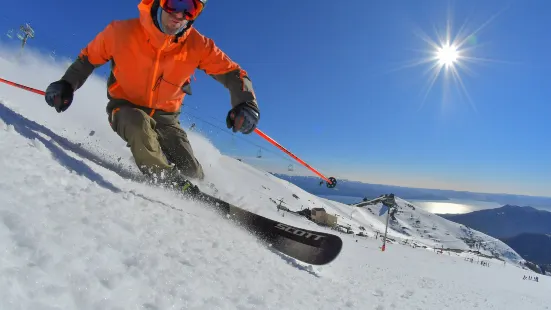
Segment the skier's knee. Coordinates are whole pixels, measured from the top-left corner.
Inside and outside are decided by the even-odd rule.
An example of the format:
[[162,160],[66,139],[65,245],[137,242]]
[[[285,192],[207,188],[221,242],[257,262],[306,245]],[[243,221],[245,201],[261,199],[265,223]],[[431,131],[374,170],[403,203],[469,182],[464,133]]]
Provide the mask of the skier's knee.
[[156,138],[156,134],[154,130],[155,125],[154,120],[149,117],[146,113],[139,109],[125,108],[127,109],[121,109],[116,117],[118,118],[118,134],[128,142],[138,139],[143,140],[149,140],[152,138]]
[[146,113],[139,109],[131,109],[128,113],[127,117],[128,119],[127,123],[129,128],[134,132],[146,132],[153,131],[152,124],[153,119],[149,117]]

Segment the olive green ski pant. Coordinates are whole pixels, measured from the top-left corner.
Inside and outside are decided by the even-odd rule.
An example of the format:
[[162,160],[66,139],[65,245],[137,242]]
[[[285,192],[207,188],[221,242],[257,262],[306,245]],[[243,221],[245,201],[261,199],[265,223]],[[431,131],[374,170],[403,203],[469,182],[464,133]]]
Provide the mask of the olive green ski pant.
[[198,161],[195,157],[186,133],[180,126],[179,118],[179,113],[163,113],[159,110],[151,116],[141,109],[128,106],[123,106],[118,109],[113,110],[111,117],[111,125],[118,135],[126,141],[133,155],[135,161],[139,169],[144,173],[150,175],[151,173],[158,174],[164,172],[171,173],[173,169],[170,163],[173,163],[183,175],[190,178],[203,179],[204,175],[203,169]]

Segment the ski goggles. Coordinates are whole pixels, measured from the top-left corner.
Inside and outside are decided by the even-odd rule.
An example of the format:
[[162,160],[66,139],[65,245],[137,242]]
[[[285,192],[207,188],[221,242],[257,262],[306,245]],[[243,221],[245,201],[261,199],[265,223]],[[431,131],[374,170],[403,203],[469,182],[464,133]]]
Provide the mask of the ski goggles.
[[206,4],[207,0],[161,0],[160,3],[161,8],[168,13],[177,13],[179,12],[184,13],[185,19],[190,20],[195,20],[200,14],[204,8]]

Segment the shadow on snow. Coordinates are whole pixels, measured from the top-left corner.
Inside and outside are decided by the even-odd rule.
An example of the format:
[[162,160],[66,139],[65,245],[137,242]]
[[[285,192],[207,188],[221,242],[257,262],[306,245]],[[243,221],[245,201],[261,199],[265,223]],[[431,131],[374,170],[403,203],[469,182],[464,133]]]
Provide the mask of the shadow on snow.
[[[91,161],[103,167],[116,173],[124,178],[136,180],[137,176],[134,173],[130,172],[115,164],[109,162],[103,159],[98,155],[83,148],[80,143],[75,143],[55,133],[46,127],[35,122],[15,112],[6,106],[0,100],[0,118],[8,125],[13,125],[14,129],[20,134],[30,140],[39,140],[51,152],[56,161],[68,169],[74,171],[78,174],[113,192],[118,193],[123,191],[103,178],[103,177],[82,161],[72,157],[68,154],[66,150],[73,152],[83,158]],[[48,136],[50,139],[45,138],[38,133]]]

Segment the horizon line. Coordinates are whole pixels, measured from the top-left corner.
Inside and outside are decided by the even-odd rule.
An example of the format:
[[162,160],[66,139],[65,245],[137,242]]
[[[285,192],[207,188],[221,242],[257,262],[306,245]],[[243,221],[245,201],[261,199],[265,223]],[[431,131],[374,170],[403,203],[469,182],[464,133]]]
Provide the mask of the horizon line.
[[[374,185],[388,186],[404,188],[410,189],[427,190],[446,191],[450,191],[460,193],[482,194],[493,195],[521,196],[537,198],[542,198],[551,199],[551,196],[545,196],[522,194],[518,194],[498,192],[481,192],[466,190],[449,189],[437,188],[430,188],[409,186],[389,184],[377,183],[369,183],[364,181],[342,178],[336,180],[341,181],[345,181],[358,182],[363,184]],[[268,171],[269,173],[290,176],[318,178],[320,178],[315,176],[309,175],[292,175],[284,173],[278,172]]]

